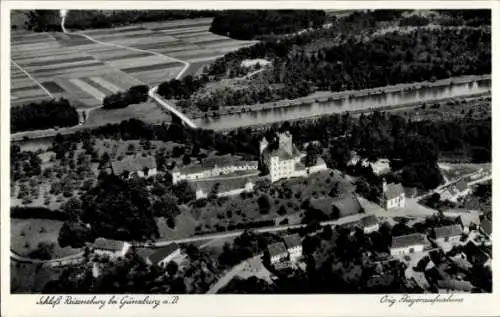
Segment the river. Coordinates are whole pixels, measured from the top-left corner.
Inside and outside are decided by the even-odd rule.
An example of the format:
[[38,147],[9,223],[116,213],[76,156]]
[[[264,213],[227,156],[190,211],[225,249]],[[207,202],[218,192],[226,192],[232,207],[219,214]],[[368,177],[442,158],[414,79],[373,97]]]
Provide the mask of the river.
[[238,113],[212,118],[202,118],[194,120],[198,126],[205,129],[222,130],[230,129],[239,127],[273,123],[283,121],[288,121],[325,115],[346,111],[365,110],[371,108],[392,106],[424,102],[443,99],[470,95],[488,92],[491,88],[491,79],[484,79],[465,83],[452,84],[444,86],[424,87],[415,90],[407,91],[400,90],[376,95],[369,95],[349,98],[347,97],[334,100],[333,101],[317,102],[286,107],[269,109],[265,109],[257,111]]
[[[380,107],[401,105],[464,96],[488,92],[491,88],[491,79],[480,80],[463,83],[432,87],[423,87],[415,90],[407,91],[397,91],[385,93],[378,95],[369,95],[349,98],[347,97],[330,101],[297,105],[293,106],[226,115],[217,118],[199,119],[193,120],[199,127],[207,129],[219,130],[223,130],[246,126],[265,124],[283,121],[314,117],[316,116],[342,112],[347,110],[352,111]],[[47,149],[52,143],[53,136],[41,138],[17,141],[23,150],[28,150]]]

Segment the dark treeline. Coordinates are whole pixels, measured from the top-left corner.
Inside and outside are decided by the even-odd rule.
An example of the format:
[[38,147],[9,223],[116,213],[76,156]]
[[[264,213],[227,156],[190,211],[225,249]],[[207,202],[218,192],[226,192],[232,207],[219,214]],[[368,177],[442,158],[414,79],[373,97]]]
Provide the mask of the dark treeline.
[[187,19],[209,17],[213,17],[218,11],[206,10],[70,10],[67,15],[66,24],[66,28],[73,29],[86,29],[107,28],[146,22],[162,21],[183,19]]
[[[428,80],[432,81],[456,76],[491,73],[491,32],[483,29],[439,30],[419,29],[409,33],[390,33],[376,37],[369,41],[356,43],[348,42],[338,46],[321,49],[311,52],[296,50],[285,55],[283,51],[278,51],[279,44],[270,44],[262,43],[233,54],[245,54],[251,51],[252,58],[263,58],[268,47],[277,46],[273,69],[260,74],[259,82],[266,82],[270,85],[250,84],[247,89],[225,90],[221,93],[190,101],[201,109],[209,109],[215,106],[224,105],[230,106],[247,105],[305,96],[317,90],[337,91],[358,90],[402,83],[420,82]],[[209,70],[213,74],[223,71],[227,74],[226,63],[217,63]]]
[[61,19],[59,10],[30,10],[25,12],[26,18],[25,27],[29,30],[37,32],[41,32],[54,31],[58,32],[62,31],[61,26]]
[[287,34],[310,28],[317,28],[322,27],[326,20],[325,12],[321,10],[231,10],[220,12],[214,19],[211,24],[210,31],[217,34],[241,40],[251,40],[262,35],[275,34]]
[[147,85],[137,85],[139,86],[134,86],[123,92],[119,92],[105,97],[103,101],[103,109],[109,109],[124,108],[128,106],[128,105],[141,103],[147,101],[148,97],[148,91],[149,89]]
[[18,145],[12,144],[10,149],[10,153],[11,179],[15,181],[21,179],[25,179],[37,175],[41,175],[41,166],[42,162],[39,156],[33,152],[29,151],[22,151]]
[[70,105],[69,101],[65,99],[56,100],[43,101],[37,103],[33,103],[11,108],[11,132],[13,133],[23,131],[47,129],[57,127],[65,127],[77,125],[79,121],[79,117],[76,109]]
[[205,76],[195,79],[190,75],[185,77],[180,80],[176,79],[173,79],[167,82],[160,84],[158,88],[158,93],[162,96],[167,99],[182,99],[189,98],[191,95],[193,93],[203,86],[209,79]]

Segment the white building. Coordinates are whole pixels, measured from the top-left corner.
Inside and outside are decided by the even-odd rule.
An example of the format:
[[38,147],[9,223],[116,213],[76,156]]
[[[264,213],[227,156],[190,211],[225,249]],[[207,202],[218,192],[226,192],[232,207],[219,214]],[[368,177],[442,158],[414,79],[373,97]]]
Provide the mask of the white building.
[[281,179],[285,179],[293,177],[304,177],[310,174],[328,169],[325,163],[320,157],[315,165],[307,168],[304,165],[301,161],[305,156],[305,154],[299,152],[292,142],[292,136],[289,132],[278,133],[278,145],[277,149],[271,149],[271,146],[265,137],[260,142],[259,146],[262,164],[268,168],[271,182],[275,182]]
[[113,259],[120,257],[124,257],[129,251],[131,246],[129,242],[101,238],[97,238],[92,246],[94,253],[95,254],[103,256],[108,256]]
[[146,178],[157,175],[157,170],[156,159],[152,156],[147,156],[138,155],[134,156],[127,156],[121,160],[111,161],[111,167],[113,174],[123,177],[127,179],[136,176],[143,178]]
[[452,225],[440,227],[435,228],[434,230],[436,243],[441,244],[456,244],[460,242],[460,240],[462,233],[462,229],[460,225],[456,224],[457,225]]
[[159,249],[151,255],[147,257],[146,262],[150,265],[155,265],[163,267],[167,267],[165,266],[176,257],[180,256],[181,250],[177,243],[172,243],[168,245]]
[[288,235],[284,237],[283,238],[288,253],[291,261],[295,261],[298,259],[302,257],[302,242],[300,236],[297,234],[291,234],[293,235]]
[[218,197],[225,197],[234,196],[245,192],[249,193],[254,191],[254,182],[247,178],[230,178],[232,179],[210,180],[204,180],[193,182],[191,184],[196,194],[196,199],[200,199],[207,198],[211,192],[215,191],[215,195]]
[[390,252],[392,256],[398,256],[405,255],[418,252],[422,252],[427,244],[427,240],[425,235],[420,233],[414,233],[414,234],[392,237],[392,243],[390,248]]
[[363,231],[365,234],[369,234],[373,232],[378,231],[380,227],[379,222],[376,216],[372,215],[370,215],[361,219],[361,224]]
[[270,245],[268,247],[269,256],[271,265],[275,265],[278,263],[283,262],[287,260],[288,256],[287,248],[283,242],[278,242]]
[[406,204],[406,201],[404,189],[402,185],[398,183],[391,183],[387,184],[384,178],[383,182],[383,186],[382,191],[383,189],[382,197],[381,201],[382,207],[388,210],[395,208],[404,208]]
[[179,182],[184,180],[189,181],[199,180],[226,175],[238,172],[258,172],[258,161],[241,161],[229,155],[227,156],[210,158],[204,159],[200,165],[193,165],[180,168],[175,168],[172,173],[172,178],[173,184],[177,184]]

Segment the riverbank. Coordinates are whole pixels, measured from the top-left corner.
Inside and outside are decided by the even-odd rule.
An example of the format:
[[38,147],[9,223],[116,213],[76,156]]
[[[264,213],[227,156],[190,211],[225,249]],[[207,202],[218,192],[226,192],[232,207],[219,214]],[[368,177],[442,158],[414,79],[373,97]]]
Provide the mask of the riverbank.
[[286,108],[308,105],[314,103],[320,103],[331,102],[344,99],[374,96],[397,92],[409,92],[418,90],[424,88],[436,88],[468,83],[484,80],[491,80],[491,74],[483,75],[469,75],[433,81],[428,81],[413,83],[404,83],[388,86],[371,88],[360,90],[350,90],[337,92],[325,91],[319,91],[307,96],[295,99],[288,99],[260,104],[224,107],[218,110],[205,113],[198,111],[194,112],[186,111],[187,116],[192,119],[217,118],[236,114],[256,112],[267,110]]
[[[442,99],[431,100],[424,103],[420,102],[415,102],[397,105],[356,110],[351,111],[347,110],[339,113],[348,113],[354,116],[358,116],[364,113],[370,113],[375,111],[388,112],[400,112],[409,109],[414,109],[420,107],[425,104],[426,106],[430,106],[437,103],[441,105],[449,102],[464,101],[469,101],[481,98],[491,97],[491,92],[482,93],[474,94],[466,96]],[[256,131],[264,129],[275,124],[279,124],[284,122],[274,122],[270,123],[253,124],[245,126],[241,126],[241,128],[249,128]],[[320,114],[322,115],[311,116],[306,118],[302,118],[287,120],[286,121],[291,123],[296,122],[301,122],[314,121],[329,115]],[[223,132],[223,133],[235,130],[236,128],[228,128],[226,129],[218,129],[217,132]]]

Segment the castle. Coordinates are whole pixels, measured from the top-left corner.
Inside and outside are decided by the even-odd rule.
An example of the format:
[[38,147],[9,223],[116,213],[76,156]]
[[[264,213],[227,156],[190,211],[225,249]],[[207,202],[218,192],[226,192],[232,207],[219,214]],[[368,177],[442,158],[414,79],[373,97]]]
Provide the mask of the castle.
[[259,142],[259,147],[262,165],[266,167],[269,171],[270,178],[271,182],[275,182],[281,179],[285,179],[293,177],[304,177],[312,173],[327,169],[325,162],[320,157],[315,165],[307,168],[303,163],[302,160],[306,155],[305,153],[300,153],[293,144],[292,135],[287,131],[282,133],[278,133],[278,149],[271,149],[271,145],[265,137]]

